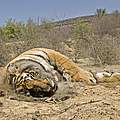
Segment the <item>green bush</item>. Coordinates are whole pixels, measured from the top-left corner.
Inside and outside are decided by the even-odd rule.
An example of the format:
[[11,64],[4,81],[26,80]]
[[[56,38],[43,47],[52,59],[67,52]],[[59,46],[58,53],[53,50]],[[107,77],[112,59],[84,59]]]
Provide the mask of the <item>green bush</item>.
[[23,25],[20,23],[13,21],[15,20],[9,19],[10,20],[6,21],[6,23],[2,28],[3,33],[5,36],[6,37],[9,39],[13,38],[17,38],[20,37],[23,31]]

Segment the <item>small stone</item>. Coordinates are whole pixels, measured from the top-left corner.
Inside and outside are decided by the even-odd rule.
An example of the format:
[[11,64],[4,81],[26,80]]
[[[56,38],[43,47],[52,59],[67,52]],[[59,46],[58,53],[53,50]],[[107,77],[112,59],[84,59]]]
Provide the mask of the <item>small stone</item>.
[[3,107],[3,103],[1,101],[0,103],[0,107]]
[[0,97],[6,96],[5,95],[4,91],[0,90]]

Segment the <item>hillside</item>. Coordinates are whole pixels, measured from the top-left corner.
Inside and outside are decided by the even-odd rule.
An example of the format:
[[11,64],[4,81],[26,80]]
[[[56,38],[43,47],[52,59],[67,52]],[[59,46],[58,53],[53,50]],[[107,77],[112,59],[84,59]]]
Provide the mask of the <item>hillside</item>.
[[[120,13],[113,13],[111,14],[86,16],[82,17],[73,18],[66,20],[55,22],[47,20],[42,21],[41,24],[35,22],[31,19],[28,20],[26,24],[14,21],[15,20],[8,20],[0,29],[0,66],[4,66],[11,60],[21,53],[31,48],[38,47],[44,47],[53,49],[59,51],[67,56],[74,61],[83,68],[89,71],[96,72],[105,70],[113,72],[120,72],[120,55],[119,51],[120,47]],[[0,120],[63,120],[120,120],[120,82],[98,83],[92,86],[84,85],[79,82],[74,82],[64,81],[58,83],[58,89],[56,93],[50,98],[36,98],[31,96],[27,96],[16,94],[10,89],[8,85],[2,84],[1,80],[3,75],[2,71],[3,67],[0,67]]]
[[2,66],[11,60],[16,56],[22,52],[31,48],[36,47],[45,47],[53,49],[61,52],[66,55],[72,59],[76,62],[79,62],[79,59],[84,58],[91,58],[95,60],[95,64],[119,64],[119,50],[120,46],[119,42],[120,32],[120,14],[116,12],[116,13],[102,15],[96,15],[86,16],[68,19],[66,20],[55,22],[47,20],[44,20],[40,22],[35,22],[31,19],[28,20],[26,24],[18,22],[15,21],[11,19],[6,22],[5,25],[0,28],[0,46],[1,44],[0,53],[0,65]]

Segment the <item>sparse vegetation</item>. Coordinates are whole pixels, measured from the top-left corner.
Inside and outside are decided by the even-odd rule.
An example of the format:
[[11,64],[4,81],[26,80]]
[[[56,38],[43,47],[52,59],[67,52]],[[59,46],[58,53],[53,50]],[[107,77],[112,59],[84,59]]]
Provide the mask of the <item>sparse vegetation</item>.
[[11,19],[7,21],[4,25],[0,27],[0,65],[1,65],[5,64],[18,55],[22,52],[34,47],[45,47],[57,50],[70,57],[77,62],[79,58],[90,58],[90,57],[94,58],[96,63],[99,64],[118,64],[120,56],[119,52],[120,46],[120,40],[119,42],[120,36],[120,15],[119,11],[115,11],[114,10],[112,14],[107,14],[105,9],[97,9],[96,14],[93,16],[84,17],[80,18],[72,19],[61,22],[53,22],[52,20],[48,20],[44,19],[39,22],[35,22],[30,18],[27,22],[26,24],[22,23],[16,21]]
[[[97,9],[97,15],[93,17],[93,18],[90,23],[82,22],[76,22],[76,26],[74,28],[73,37],[74,35],[76,36],[72,39],[77,41],[74,42],[76,43],[75,47],[77,47],[76,57],[74,58],[87,57],[93,57],[95,60],[96,64],[118,64],[119,62],[119,57],[120,59],[119,52],[120,46],[119,41],[120,29],[120,22],[119,24],[120,19],[120,15],[118,11],[117,12],[113,12],[113,14],[107,14],[106,13],[105,9]],[[107,15],[105,17],[104,14],[106,14]],[[100,17],[101,19],[98,18]],[[80,19],[79,21],[81,21]]]
[[90,42],[88,38],[88,36],[90,36],[92,30],[90,25],[87,23],[81,20],[79,20],[75,22],[75,26],[72,30],[71,32],[72,34],[71,38],[72,36],[72,40],[74,40],[74,44],[71,45],[75,47],[73,48],[76,48],[74,54],[74,61],[77,62],[77,59],[82,57],[86,57],[88,55],[88,51],[84,50],[87,48],[89,49],[89,46]]
[[13,38],[17,38],[21,36],[23,33],[23,31],[24,29],[22,24],[15,21],[11,19],[10,18],[7,22],[6,20],[6,24],[2,27],[2,30],[3,34],[8,41]]

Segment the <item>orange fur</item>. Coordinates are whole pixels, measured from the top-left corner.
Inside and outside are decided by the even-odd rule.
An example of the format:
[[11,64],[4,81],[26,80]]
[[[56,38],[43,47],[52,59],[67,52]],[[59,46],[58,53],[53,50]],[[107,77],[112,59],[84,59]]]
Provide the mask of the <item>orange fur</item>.
[[[8,63],[5,68],[6,76],[6,80],[4,80],[8,82],[8,84],[11,84],[16,91],[27,90],[32,93],[48,94],[55,93],[56,89],[57,91],[57,86],[56,81],[60,81],[60,79],[56,73],[58,73],[67,80],[78,82],[82,82],[85,84],[96,84],[96,80],[91,72],[89,72],[81,68],[71,60],[67,57],[59,52],[58,52],[54,50],[43,48],[34,48],[23,53]],[[33,75],[30,74],[30,70],[33,70],[33,72],[31,72]],[[35,74],[36,72],[39,74],[38,76]],[[36,92],[37,89],[40,92]]]
[[34,51],[44,51],[48,55],[51,62],[55,64],[58,68],[59,69],[60,67],[60,71],[62,68],[63,72],[64,72],[68,74],[70,77],[72,82],[73,81],[80,81],[84,82],[88,84],[95,84],[96,82],[95,78],[93,77],[92,73],[91,73],[87,71],[82,69],[83,68],[78,67],[78,65],[73,62],[67,57],[59,52],[57,52],[57,51],[45,48],[36,48],[29,50],[21,54],[21,55],[30,54],[34,54]]

